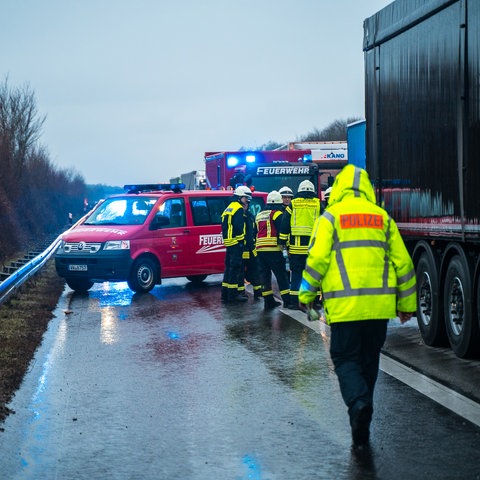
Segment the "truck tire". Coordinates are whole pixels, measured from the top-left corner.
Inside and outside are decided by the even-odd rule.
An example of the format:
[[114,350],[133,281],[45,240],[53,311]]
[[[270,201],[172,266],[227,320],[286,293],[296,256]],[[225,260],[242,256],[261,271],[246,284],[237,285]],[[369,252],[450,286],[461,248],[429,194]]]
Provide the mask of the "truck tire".
[[456,255],[451,258],[448,266],[445,279],[444,296],[444,307],[446,327],[448,338],[452,349],[457,356],[461,358],[469,357],[476,353],[477,348],[478,327],[476,319],[473,318],[472,293],[472,280],[469,268],[460,255]]
[[87,279],[79,278],[67,278],[66,281],[67,285],[73,290],[80,293],[85,292],[87,292],[93,285],[95,283]]
[[133,264],[129,279],[127,281],[129,288],[136,293],[145,293],[151,291],[157,283],[159,272],[159,268],[154,260],[148,257],[140,257]]
[[417,282],[417,320],[421,335],[426,345],[433,346],[445,346],[448,344],[442,306],[437,294],[439,286],[439,277],[437,267],[431,256],[426,253],[422,253],[417,264],[416,272]]
[[207,275],[203,274],[205,275],[195,275],[187,276],[186,278],[190,281],[195,284],[198,284],[204,281],[207,277]]

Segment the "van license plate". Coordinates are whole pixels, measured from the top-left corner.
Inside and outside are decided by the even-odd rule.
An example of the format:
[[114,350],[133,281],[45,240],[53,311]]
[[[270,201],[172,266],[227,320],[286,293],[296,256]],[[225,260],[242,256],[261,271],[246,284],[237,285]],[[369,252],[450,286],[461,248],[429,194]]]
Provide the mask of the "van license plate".
[[81,265],[71,264],[73,265],[69,265],[69,271],[87,271],[87,265]]

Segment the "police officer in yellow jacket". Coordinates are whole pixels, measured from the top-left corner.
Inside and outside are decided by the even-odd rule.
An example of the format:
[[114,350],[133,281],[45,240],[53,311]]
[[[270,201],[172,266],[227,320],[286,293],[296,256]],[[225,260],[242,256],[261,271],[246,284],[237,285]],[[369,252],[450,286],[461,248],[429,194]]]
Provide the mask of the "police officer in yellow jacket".
[[281,248],[278,242],[279,231],[283,214],[283,203],[281,194],[276,191],[271,191],[267,197],[267,203],[264,208],[256,217],[257,232],[256,247],[258,254],[262,284],[262,295],[264,299],[264,307],[267,311],[281,305],[281,304],[275,300],[272,285],[272,271],[276,278],[284,306],[288,306],[290,302],[289,297],[289,278]]
[[302,274],[307,257],[309,243],[314,224],[316,220],[320,215],[321,211],[320,201],[316,195],[313,183],[308,180],[305,180],[300,183],[297,194],[286,209],[283,216],[280,235],[279,237],[280,243],[288,248],[290,268],[291,272],[290,291],[290,297],[291,301],[289,307],[298,309],[298,297]]
[[348,164],[337,176],[331,192],[327,209],[316,223],[312,236],[299,295],[302,309],[310,309],[319,289],[323,292],[324,306],[326,318],[331,327],[330,353],[339,382],[343,399],[348,408],[354,446],[363,446],[369,442],[369,429],[373,411],[373,394],[378,373],[380,352],[386,337],[388,319],[398,316],[402,323],[410,319],[416,309],[416,282],[414,266],[396,225],[384,209],[376,205],[374,191],[366,171]]
[[238,186],[234,192],[234,196],[232,201],[222,214],[222,235],[224,244],[226,248],[225,267],[224,276],[222,284],[222,301],[229,303],[246,301],[247,297],[243,295],[239,295],[239,289],[244,288],[244,268],[242,256],[244,249],[246,228],[245,219],[245,208],[252,198],[252,194],[249,188],[245,186]]

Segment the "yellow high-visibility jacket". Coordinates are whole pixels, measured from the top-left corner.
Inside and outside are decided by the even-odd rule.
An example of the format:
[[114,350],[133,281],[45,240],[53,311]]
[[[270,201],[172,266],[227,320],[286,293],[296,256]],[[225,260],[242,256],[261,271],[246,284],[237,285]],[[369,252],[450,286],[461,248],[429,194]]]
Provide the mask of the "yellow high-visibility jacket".
[[395,318],[398,311],[407,312],[416,312],[416,282],[414,266],[396,224],[382,208],[376,205],[374,191],[366,171],[352,165],[347,165],[337,176],[332,189],[327,210],[316,222],[309,246],[308,256],[299,293],[300,302],[307,304],[314,300],[320,287],[323,294],[326,317],[328,323],[359,320]]
[[321,207],[319,199],[315,197],[308,197],[298,196],[293,199],[290,206],[286,208],[283,216],[279,240],[282,245],[288,244],[289,254],[307,255],[308,251],[308,246],[311,234],[316,220],[320,215]]
[[223,241],[226,247],[230,247],[244,242],[246,230],[245,217],[243,206],[238,200],[234,200],[227,207],[222,214],[222,233]]

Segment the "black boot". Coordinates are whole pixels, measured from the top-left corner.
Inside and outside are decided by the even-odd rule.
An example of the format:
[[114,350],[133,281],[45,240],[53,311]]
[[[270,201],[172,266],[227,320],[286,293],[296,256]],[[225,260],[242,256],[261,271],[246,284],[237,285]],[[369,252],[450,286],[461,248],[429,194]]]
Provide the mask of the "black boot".
[[245,293],[245,295],[239,294],[236,292],[235,293],[230,295],[227,303],[242,303],[248,301],[248,297]]
[[359,447],[368,444],[369,440],[369,429],[372,416],[372,407],[369,405],[362,405],[352,413],[350,420],[352,432],[352,438],[354,446]]
[[272,295],[268,295],[270,296],[264,297],[265,300],[264,305],[264,309],[266,310],[270,310],[275,308],[281,306],[281,303],[275,300],[274,296]]

